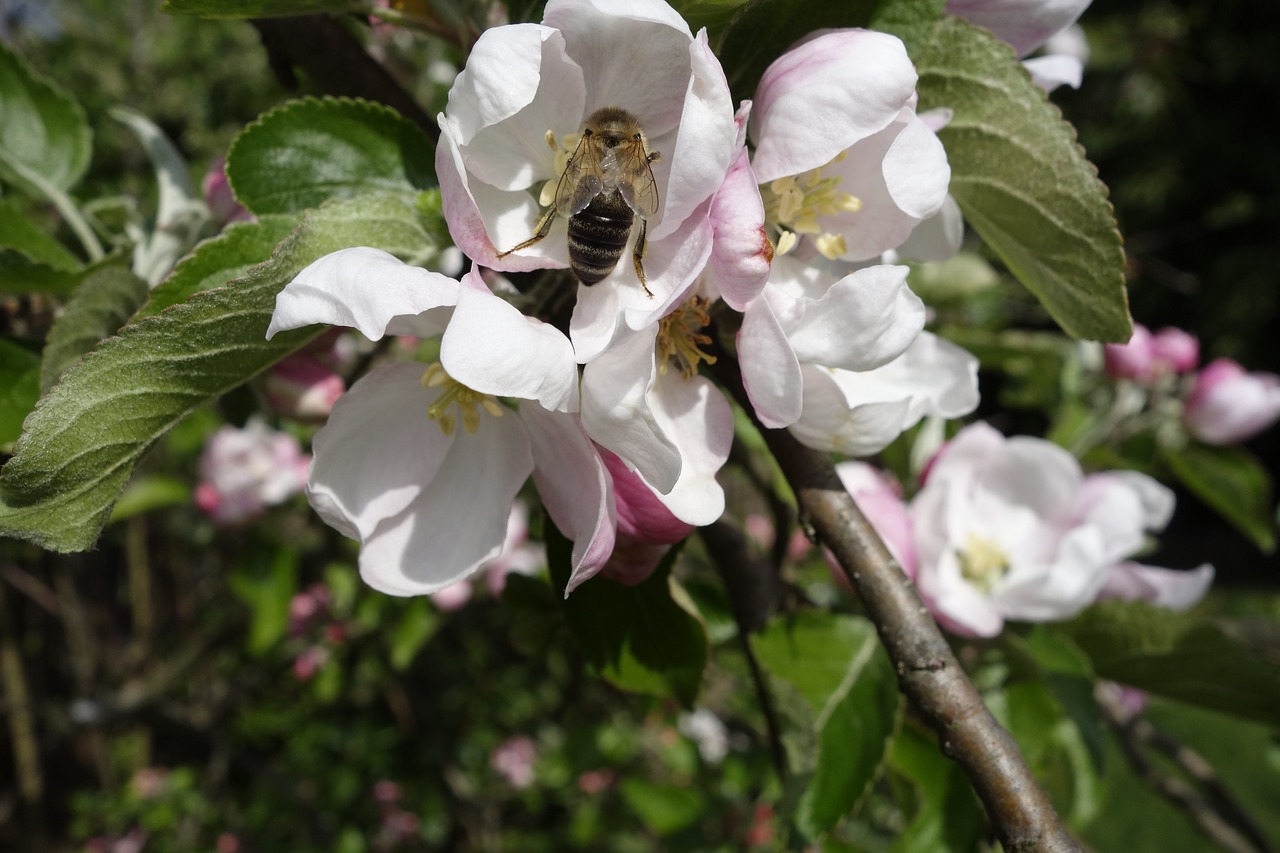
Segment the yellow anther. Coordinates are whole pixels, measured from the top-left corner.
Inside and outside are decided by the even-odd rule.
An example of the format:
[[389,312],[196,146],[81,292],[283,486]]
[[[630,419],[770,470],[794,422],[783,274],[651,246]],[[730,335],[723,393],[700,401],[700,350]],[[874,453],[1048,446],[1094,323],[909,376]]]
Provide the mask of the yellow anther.
[[[763,193],[767,221],[779,229],[781,234],[779,254],[786,253],[781,247],[787,233],[814,235],[819,243],[819,252],[832,259],[842,256],[845,251],[842,236],[828,232],[819,219],[837,214],[858,212],[862,207],[862,200],[851,194],[840,190],[841,176],[827,177],[822,174],[830,163],[799,175],[781,178],[770,182]],[[847,151],[836,156],[831,163],[839,162],[847,157]]]
[[433,363],[424,372],[420,383],[427,389],[444,389],[427,410],[428,417],[436,421],[445,435],[452,435],[457,422],[454,407],[461,416],[462,423],[466,432],[474,434],[480,425],[481,409],[495,417],[501,417],[504,410],[495,397],[475,391],[451,378],[439,363]]
[[656,347],[656,353],[659,372],[665,374],[671,365],[678,367],[685,378],[690,378],[695,375],[701,362],[712,364],[716,362],[716,357],[703,351],[700,347],[712,344],[712,338],[701,331],[711,322],[707,309],[708,300],[701,297],[692,297],[660,321]]
[[957,552],[957,557],[963,577],[981,591],[989,592],[994,586],[1010,569],[1010,560],[997,543],[989,539],[970,532],[965,548]]

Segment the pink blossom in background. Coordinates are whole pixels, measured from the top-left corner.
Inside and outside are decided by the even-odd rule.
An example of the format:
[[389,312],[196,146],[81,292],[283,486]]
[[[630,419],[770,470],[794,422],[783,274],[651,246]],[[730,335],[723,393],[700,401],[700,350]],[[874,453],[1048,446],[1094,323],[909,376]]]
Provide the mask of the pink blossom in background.
[[[906,575],[912,578],[916,577],[918,561],[911,517],[902,496],[901,487],[889,480],[887,476],[866,463],[849,461],[836,465],[836,472],[845,488],[881,538]],[[843,573],[837,573],[837,578],[843,579]]]
[[310,457],[303,453],[299,441],[290,434],[271,429],[261,418],[253,417],[243,429],[228,425],[221,428],[207,441],[200,460],[200,479],[195,496],[197,505],[219,524],[235,524],[257,516],[269,506],[280,504],[301,490],[305,484]]
[[1240,364],[1230,359],[1222,358],[1212,362],[1195,375],[1192,389],[1185,402],[1183,422],[1189,434],[1207,444],[1224,445],[1245,441],[1272,426],[1280,417],[1280,376],[1270,373],[1246,371]]
[[1108,344],[1104,346],[1104,363],[1107,374],[1116,379],[1130,379],[1145,385],[1153,384],[1162,375],[1180,375],[1191,371],[1197,366],[1199,359],[1199,343],[1196,337],[1180,329],[1167,327],[1153,334],[1143,325],[1135,323],[1133,335],[1127,344]]
[[346,389],[345,381],[324,358],[305,352],[298,352],[282,360],[269,369],[263,381],[263,389],[269,403],[280,414],[293,419],[306,422],[321,422],[327,417],[334,404]]
[[204,200],[214,221],[222,226],[241,221],[254,221],[253,215],[236,201],[225,171],[226,163],[225,158],[220,158],[211,164],[202,182]]
[[440,611],[449,612],[458,610],[465,606],[471,599],[473,594],[471,579],[463,579],[430,594],[432,602]]
[[523,735],[516,735],[503,742],[492,751],[489,760],[490,767],[497,772],[515,789],[525,789],[532,785],[535,778],[534,765],[537,755],[536,747],[531,739]]
[[601,448],[601,456],[612,478],[617,512],[617,536],[614,551],[602,572],[613,579],[628,584],[638,584],[648,577],[672,545],[682,540],[694,530],[694,526],[675,517],[646,483],[634,472],[629,470],[618,456]]
[[298,636],[309,630],[328,609],[331,599],[331,593],[326,583],[316,583],[293,596],[289,605],[289,623],[288,632],[290,636]]

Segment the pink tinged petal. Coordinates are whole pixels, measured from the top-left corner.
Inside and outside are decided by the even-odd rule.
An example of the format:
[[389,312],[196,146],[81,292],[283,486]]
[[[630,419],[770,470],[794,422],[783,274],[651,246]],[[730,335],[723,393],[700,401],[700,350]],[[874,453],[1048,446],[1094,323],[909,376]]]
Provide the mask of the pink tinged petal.
[[401,514],[431,482],[457,436],[447,438],[425,412],[436,395],[422,388],[423,364],[398,363],[377,367],[355,384],[335,405],[326,424],[313,439],[314,455],[307,488],[309,501],[326,522],[348,536],[362,541],[371,536],[384,520]]
[[881,266],[859,270],[833,285],[817,300],[793,298],[771,288],[765,293],[800,362],[849,370],[873,370],[899,357],[922,330],[925,319],[924,305],[905,283],[908,270],[905,266]]
[[577,417],[548,411],[536,406],[522,405],[518,414],[525,427],[533,454],[535,484],[549,515],[564,535],[573,541],[572,568],[565,595],[603,568],[615,546],[616,509],[611,482],[603,461]]
[[782,54],[764,73],[755,94],[750,134],[756,145],[753,165],[762,184],[822,166],[842,151],[890,125],[914,93],[917,77],[901,41],[892,36],[864,30],[839,30],[812,39]]
[[836,465],[836,472],[844,486],[907,576],[913,578],[917,575],[918,561],[912,519],[900,494],[892,489],[882,474],[870,465],[858,462],[844,462]]
[[758,185],[744,147],[713,199],[710,216],[714,233],[712,253],[704,277],[705,285],[737,311],[741,311],[762,292],[768,280],[775,249],[764,229],[765,214]]
[[668,160],[661,168],[667,172],[662,212],[659,221],[652,228],[652,236],[656,241],[685,227],[681,224],[692,215],[721,187],[729,168],[740,152],[736,142],[738,132],[728,85],[719,62],[708,46],[706,34],[703,30],[689,46],[687,64],[691,71],[677,133],[673,140],[672,150],[662,152]]
[[1104,586],[1098,596],[1099,600],[1115,599],[1143,601],[1175,611],[1185,611],[1197,604],[1205,595],[1214,578],[1214,569],[1209,563],[1189,571],[1164,569],[1131,562],[1125,562],[1115,566],[1108,572]]
[[1229,359],[1218,359],[1208,365],[1196,375],[1191,393],[1186,400],[1183,421],[1189,433],[1204,443],[1223,445],[1244,441],[1268,428],[1280,418],[1280,376],[1269,373],[1249,373],[1239,364]]
[[279,331],[320,323],[354,327],[371,340],[379,340],[390,330],[394,333],[393,320],[420,314],[437,308],[454,306],[458,297],[459,283],[443,275],[408,265],[388,253],[372,248],[359,247],[342,250],[322,257],[301,271],[277,296],[275,309],[266,336],[269,340]]
[[673,370],[658,377],[650,397],[654,413],[664,434],[676,443],[681,461],[679,477],[672,489],[659,491],[658,497],[678,519],[696,526],[710,524],[723,514],[725,502],[724,491],[715,478],[728,457],[733,437],[733,415],[727,400],[711,381],[699,375],[688,379]]
[[453,379],[481,393],[538,401],[545,408],[565,412],[576,411],[578,382],[577,363],[569,340],[556,328],[524,315],[513,306],[489,291],[474,270],[464,278],[455,313],[441,341],[440,362]]
[[1078,57],[1060,54],[1053,54],[1024,60],[1023,65],[1031,75],[1033,82],[1045,92],[1051,92],[1064,85],[1077,90],[1082,82],[1084,65]]
[[610,558],[602,573],[607,578],[626,585],[635,585],[643,582],[650,576],[670,549],[670,545],[654,544],[619,534],[618,541]]
[[761,423],[768,428],[783,428],[794,424],[801,416],[803,400],[803,379],[799,362],[767,299],[757,298],[747,306],[737,337],[737,347],[745,390]]
[[618,455],[660,493],[670,492],[681,475],[681,454],[676,444],[663,430],[649,400],[656,375],[654,349],[658,327],[655,323],[651,328],[622,336],[616,344],[585,367],[582,376],[581,412],[583,425],[594,441]]
[[483,266],[504,271],[528,271],[536,269],[567,267],[566,228],[563,220],[558,217],[547,237],[527,250],[499,259],[496,254],[515,246],[532,236],[542,211],[532,193],[524,191],[502,191],[481,182],[469,180],[460,149],[453,138],[448,121],[442,113],[440,117],[441,136],[436,148],[436,170],[440,185],[443,212],[453,241],[467,256]]
[[[423,486],[404,511],[385,520],[362,542],[359,561],[361,575],[372,587],[393,595],[430,594],[473,574],[501,552],[511,505],[534,467],[528,439],[519,418],[483,416],[475,433],[459,431],[431,481]],[[419,419],[438,431],[438,426],[420,412]]]
[[459,610],[469,602],[473,594],[472,583],[468,580],[462,580],[449,585],[431,595],[432,602],[440,611],[449,612]]
[[949,0],[946,12],[966,19],[972,23],[990,30],[998,37],[1012,45],[1019,56],[1025,55],[1046,42],[1051,36],[1075,22],[1092,0]]
[[610,451],[602,449],[601,456],[611,477],[618,511],[618,534],[636,542],[650,544],[669,545],[681,541],[692,532],[693,526],[676,518],[638,474],[628,468],[622,460]]
[[904,128],[895,138],[884,159],[883,168],[886,185],[895,204],[902,212],[918,220],[926,219],[939,211],[946,198],[950,180],[950,170],[945,151],[936,134],[911,113],[906,119]]

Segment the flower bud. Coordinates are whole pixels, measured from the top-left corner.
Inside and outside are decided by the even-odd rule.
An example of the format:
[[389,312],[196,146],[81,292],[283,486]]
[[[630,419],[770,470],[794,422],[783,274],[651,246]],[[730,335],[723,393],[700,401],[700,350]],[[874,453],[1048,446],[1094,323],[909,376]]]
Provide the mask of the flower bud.
[[1280,375],[1259,372],[1249,373],[1237,362],[1226,358],[1214,360],[1196,375],[1192,389],[1186,400],[1183,418],[1184,426],[1192,436],[1207,444],[1224,445],[1244,441],[1268,428],[1280,418]]
[[264,391],[269,402],[281,415],[301,421],[322,421],[327,417],[333,405],[346,389],[344,379],[319,357],[303,352],[285,358],[270,369],[265,378]]

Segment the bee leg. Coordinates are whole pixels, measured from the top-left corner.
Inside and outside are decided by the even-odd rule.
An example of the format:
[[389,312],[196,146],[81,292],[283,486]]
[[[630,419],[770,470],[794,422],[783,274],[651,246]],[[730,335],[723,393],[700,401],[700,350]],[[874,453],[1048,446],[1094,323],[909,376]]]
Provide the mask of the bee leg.
[[508,250],[497,253],[496,257],[500,259],[533,245],[545,238],[549,232],[556,213],[556,208],[553,204],[542,216],[538,222],[533,236],[527,240]]
[[633,251],[633,265],[643,289],[647,296],[653,299],[653,294],[648,287],[642,263],[647,243],[647,220],[640,217],[640,230]]

